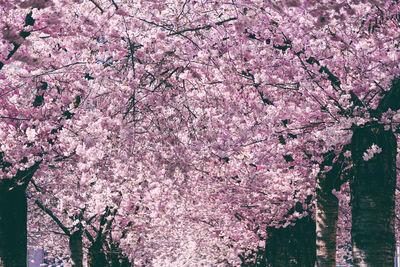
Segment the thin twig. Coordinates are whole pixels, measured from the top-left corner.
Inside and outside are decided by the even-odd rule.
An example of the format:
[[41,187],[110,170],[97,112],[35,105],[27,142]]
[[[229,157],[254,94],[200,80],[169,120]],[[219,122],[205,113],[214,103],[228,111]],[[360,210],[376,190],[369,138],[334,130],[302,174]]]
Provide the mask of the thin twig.
[[[186,29],[179,31],[175,31],[172,33],[167,36],[177,35],[181,35],[182,33],[189,32],[197,31],[202,30],[207,30],[211,29],[212,25],[204,25],[206,26],[201,26],[199,27]],[[230,18],[216,23],[214,24],[219,26],[227,22],[237,20],[237,18]]]
[[102,12],[100,13],[104,13],[104,11],[100,6],[100,5],[93,0],[88,0],[91,2]]
[[35,200],[35,204],[42,210],[52,218],[63,231],[67,236],[71,236],[71,234],[67,227],[65,227],[59,219],[54,215],[52,211],[43,205],[39,200]]
[[19,118],[4,116],[0,116],[0,119],[5,119],[18,120],[29,121],[29,119],[23,118]]
[[111,0],[111,1],[117,11],[119,8],[117,4],[116,4],[114,0]]

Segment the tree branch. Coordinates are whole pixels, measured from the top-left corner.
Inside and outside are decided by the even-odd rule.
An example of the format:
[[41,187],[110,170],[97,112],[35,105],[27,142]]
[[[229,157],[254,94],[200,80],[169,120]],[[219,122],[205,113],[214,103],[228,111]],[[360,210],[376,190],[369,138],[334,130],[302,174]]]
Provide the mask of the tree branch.
[[[186,29],[179,31],[175,31],[172,33],[167,35],[170,36],[177,35],[181,35],[182,33],[189,32],[197,31],[202,30],[207,30],[211,29],[212,25],[204,25],[206,26],[202,26],[194,28]],[[227,22],[237,20],[237,18],[230,18],[216,23],[214,24],[219,26]]]
[[65,227],[59,219],[55,216],[53,212],[42,204],[39,200],[35,200],[35,204],[43,211],[51,217],[63,231],[67,236],[71,236],[71,234],[67,227]]
[[104,11],[100,6],[98,3],[93,0],[88,0],[95,5],[101,12],[102,13],[104,13]]

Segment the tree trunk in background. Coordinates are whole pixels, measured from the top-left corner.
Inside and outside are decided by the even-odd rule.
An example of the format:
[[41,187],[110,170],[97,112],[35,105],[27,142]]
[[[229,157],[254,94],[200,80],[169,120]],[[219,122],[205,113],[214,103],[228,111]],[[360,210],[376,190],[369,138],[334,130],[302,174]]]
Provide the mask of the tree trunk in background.
[[285,228],[267,228],[268,236],[266,242],[265,252],[266,266],[275,267],[314,267],[315,259],[315,223],[309,215],[295,222],[295,226],[289,226]]
[[[395,208],[396,164],[397,143],[394,134],[390,131],[385,131],[383,126],[373,122],[365,125],[354,130],[351,143],[351,147],[354,164],[354,177],[350,184],[351,191],[352,223],[352,237],[353,259],[355,266],[371,266],[390,267],[394,266],[395,246],[395,234],[394,230]],[[367,161],[363,160],[363,155],[372,144],[378,145],[383,151],[375,154],[372,158]]]
[[106,257],[104,251],[102,247],[102,243],[100,242],[95,242],[89,247],[88,254],[88,266],[91,267],[106,267],[107,265]]
[[333,188],[324,182],[328,174],[319,176],[317,180],[316,189],[316,262],[318,267],[336,267],[336,239],[337,231],[338,209],[338,198],[331,193]]
[[73,265],[71,266],[78,267],[82,267],[83,265],[83,249],[82,236],[82,232],[83,231],[79,230],[71,234],[69,241],[69,245],[71,256],[72,262],[73,260]]
[[316,188],[315,186],[316,194],[315,202],[316,214],[316,266],[321,267],[336,267],[336,245],[337,227],[339,203],[337,197],[331,193],[333,189],[340,190],[339,184],[343,158],[342,154],[335,163],[331,164],[336,154],[332,152],[326,155],[326,159],[321,166],[322,171],[325,166],[332,166],[331,170],[325,173],[324,172],[320,172],[316,180]]
[[13,182],[7,179],[0,180],[0,266],[5,267],[14,267],[27,266],[27,200],[25,194],[25,187],[13,187]]
[[107,253],[107,257],[110,264],[110,267],[127,267],[131,266],[131,265],[129,260],[130,259],[123,255],[122,251],[119,247],[119,244],[117,243],[111,243],[110,247],[110,251]]

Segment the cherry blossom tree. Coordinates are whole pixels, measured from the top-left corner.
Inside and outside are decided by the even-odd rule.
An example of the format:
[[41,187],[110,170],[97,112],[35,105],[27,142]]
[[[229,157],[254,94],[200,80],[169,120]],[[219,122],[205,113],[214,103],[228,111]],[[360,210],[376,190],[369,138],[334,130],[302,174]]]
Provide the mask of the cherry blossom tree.
[[[2,94],[0,114],[2,175],[1,188],[1,217],[18,211],[20,230],[9,228],[13,221],[0,223],[0,236],[21,233],[0,240],[26,240],[26,188],[31,183],[30,194],[52,212],[68,230],[70,238],[76,233],[82,235],[93,265],[99,264],[96,257],[113,245],[118,246],[132,262],[147,264],[186,264],[192,262],[237,264],[246,251],[261,249],[258,243],[268,237],[267,229],[280,228],[291,229],[304,218],[315,218],[317,265],[334,264],[336,256],[336,227],[339,213],[337,195],[342,183],[349,179],[351,192],[353,260],[355,264],[392,265],[394,251],[394,209],[397,147],[395,134],[398,122],[398,6],[397,1],[227,1],[130,1],[126,0],[24,1],[0,1],[1,46],[0,71]],[[9,241],[1,241],[0,260],[7,267],[9,259],[24,258],[25,245],[12,255]],[[5,209],[10,202],[20,203],[20,208]],[[371,231],[386,238],[369,239]],[[14,201],[13,191],[21,201]]]

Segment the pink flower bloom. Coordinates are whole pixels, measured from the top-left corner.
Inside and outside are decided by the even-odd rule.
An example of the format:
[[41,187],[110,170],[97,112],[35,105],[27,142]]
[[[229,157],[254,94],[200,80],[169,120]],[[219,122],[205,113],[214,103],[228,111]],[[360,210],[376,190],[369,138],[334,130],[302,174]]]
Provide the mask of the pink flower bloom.
[[370,148],[369,147],[365,153],[364,151],[363,157],[364,161],[367,161],[373,158],[375,154],[378,154],[382,152],[382,149],[378,146],[376,144],[372,144]]

